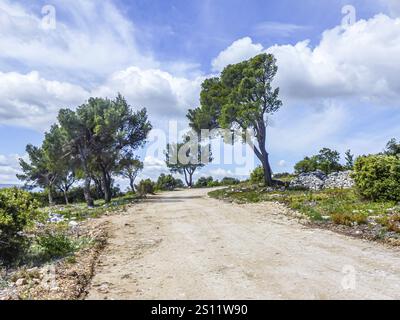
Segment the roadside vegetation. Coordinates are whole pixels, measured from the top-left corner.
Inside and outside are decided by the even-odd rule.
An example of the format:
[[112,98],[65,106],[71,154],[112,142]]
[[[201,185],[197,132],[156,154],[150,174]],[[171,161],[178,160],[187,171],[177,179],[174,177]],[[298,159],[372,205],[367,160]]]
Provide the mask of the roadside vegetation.
[[262,183],[262,167],[258,167],[252,172],[250,180],[237,186],[210,192],[209,195],[214,198],[231,201],[238,203],[257,203],[265,201],[271,201],[283,203],[290,208],[301,213],[311,221],[326,226],[333,225],[349,227],[356,229],[358,234],[377,239],[386,238],[400,240],[400,144],[394,139],[388,143],[384,152],[375,155],[361,156],[354,161],[350,151],[346,152],[346,165],[339,164],[340,156],[338,152],[325,148],[317,156],[307,157],[296,165],[298,173],[311,172],[317,170],[323,170],[328,173],[337,170],[352,170],[352,177],[355,183],[355,187],[348,189],[326,189],[318,191],[291,189],[288,182],[296,175],[284,174],[277,175],[273,178],[281,181],[280,188],[265,187]]
[[[41,297],[54,297],[58,294],[60,298],[80,298],[86,282],[81,282],[82,278],[89,279],[93,265],[98,253],[105,244],[105,229],[99,228],[94,218],[126,211],[128,206],[140,200],[139,195],[130,193],[114,198],[112,202],[106,203],[103,199],[95,200],[93,207],[88,208],[85,202],[63,205],[43,206],[31,193],[15,188],[0,190],[0,299],[33,299]],[[51,279],[46,279],[48,270],[53,270],[52,277],[59,278],[57,290],[51,291]],[[67,283],[74,283],[74,287],[63,292]],[[60,276],[65,272],[69,273],[69,277]],[[38,288],[41,288],[40,292],[32,292]],[[77,271],[71,272],[72,268]]]
[[[21,298],[26,287],[33,285],[32,280],[38,285],[43,277],[27,276],[24,272],[22,277],[17,276],[25,269],[41,269],[47,265],[55,266],[63,263],[78,264],[83,261],[87,262],[86,274],[82,275],[78,268],[75,278],[90,277],[91,269],[90,264],[94,263],[95,255],[104,241],[101,227],[91,231],[95,223],[91,223],[93,218],[126,210],[126,206],[134,203],[152,191],[141,182],[137,187],[134,183],[138,174],[143,168],[143,164],[135,154],[138,149],[142,148],[152,127],[147,118],[147,109],[135,110],[129,106],[124,97],[118,95],[114,100],[98,98],[91,98],[84,104],[76,108],[60,110],[57,121],[45,135],[42,144],[38,146],[29,145],[26,147],[27,159],[19,159],[22,173],[16,176],[25,183],[24,188],[10,188],[0,190],[0,277],[2,286],[10,286],[14,297]],[[117,176],[129,180],[130,191],[125,193],[114,183]],[[85,284],[77,283],[77,288],[83,288]],[[81,289],[75,290],[77,298]],[[0,299],[3,292],[0,287]],[[81,254],[80,260],[75,258]]]

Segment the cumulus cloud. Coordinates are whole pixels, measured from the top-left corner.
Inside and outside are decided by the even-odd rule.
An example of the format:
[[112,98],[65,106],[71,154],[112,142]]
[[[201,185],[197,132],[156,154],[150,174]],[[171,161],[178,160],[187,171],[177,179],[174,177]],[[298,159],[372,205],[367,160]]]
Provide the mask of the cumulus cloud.
[[[0,109],[0,124],[8,124],[33,128],[43,132],[51,123],[55,122],[58,109],[66,107],[73,108],[85,102],[89,97],[94,96],[113,98],[120,91],[133,107],[146,107],[153,119],[165,117],[184,117],[187,109],[198,106],[200,86],[203,79],[197,64],[180,61],[165,63],[165,70],[160,70],[160,63],[152,58],[152,54],[139,48],[136,41],[137,31],[133,23],[123,15],[117,7],[109,0],[96,3],[88,1],[75,1],[67,4],[60,0],[52,1],[56,11],[56,29],[48,30],[41,27],[42,18],[39,6],[26,6],[6,0],[0,0],[0,98],[2,102]],[[2,70],[28,70],[28,71],[8,72]],[[17,61],[18,68],[14,67]]]
[[326,143],[331,142],[335,139],[340,139],[339,133],[343,132],[351,123],[351,112],[345,106],[337,104],[332,101],[328,101],[318,107],[314,106],[313,108],[307,107],[290,108],[282,111],[276,115],[273,126],[269,130],[269,145],[277,152],[282,154],[294,152],[297,153],[313,148],[317,149],[321,147],[321,143]]
[[220,70],[226,65],[249,58],[263,51],[272,53],[276,56],[279,69],[275,83],[281,87],[283,97],[295,99],[334,98],[358,97],[368,102],[388,102],[399,96],[400,84],[398,77],[400,70],[400,18],[391,18],[382,14],[367,20],[361,20],[346,28],[339,26],[325,31],[319,44],[313,48],[308,40],[302,41],[294,45],[276,45],[269,48],[263,48],[260,44],[256,44],[248,37],[236,41],[229,47],[220,53],[212,64],[215,70]]
[[278,166],[284,168],[285,166],[286,168],[288,164],[287,163],[285,160],[281,160],[278,162]]
[[67,3],[60,0],[51,1],[56,11],[56,29],[46,29],[41,26],[43,17],[40,9],[30,11],[29,6],[23,6],[7,0],[1,0],[0,5],[0,41],[1,45],[0,56],[4,63],[9,60],[11,64],[15,61],[29,68],[47,70],[53,73],[55,68],[65,76],[72,78],[87,78],[91,76],[103,76],[133,64],[139,64],[143,66],[157,66],[149,52],[141,52],[136,42],[136,33],[135,26],[109,1],[71,1]]
[[79,86],[64,82],[46,80],[37,72],[31,72],[27,74],[22,74],[14,72],[6,73],[0,72],[0,99],[2,102],[0,105],[0,124],[11,124],[43,130],[47,128],[51,122],[54,122],[59,109],[65,107],[73,107],[84,102],[90,94]]
[[6,155],[4,155],[0,154],[0,187],[1,185],[14,184],[18,184],[21,182],[16,178],[16,174],[22,173],[20,171],[19,162],[19,158],[21,158],[22,157],[16,154]]
[[262,52],[263,48],[262,44],[257,44],[253,43],[251,37],[246,37],[233,42],[230,46],[224,50],[212,61],[212,65],[213,71],[222,71],[227,65],[237,63],[250,58]]
[[114,73],[104,84],[94,90],[93,94],[97,96],[111,96],[120,91],[129,101],[132,105],[146,107],[151,115],[156,116],[180,116],[184,115],[187,109],[199,106],[198,105],[200,89],[200,85],[204,78],[202,77],[197,77],[193,79],[189,79],[184,77],[177,77],[167,72],[157,69],[142,69],[138,67],[130,67],[128,69]]
[[321,41],[315,48],[311,48],[308,41],[301,42],[295,45],[277,46],[271,47],[267,51],[276,55],[280,69],[276,82],[281,85],[283,94],[293,98],[330,98],[356,96],[367,101],[378,102],[386,102],[398,96],[400,85],[398,78],[400,67],[400,19],[393,19],[381,14],[367,20],[360,20],[353,25],[344,29],[340,26],[324,32]]

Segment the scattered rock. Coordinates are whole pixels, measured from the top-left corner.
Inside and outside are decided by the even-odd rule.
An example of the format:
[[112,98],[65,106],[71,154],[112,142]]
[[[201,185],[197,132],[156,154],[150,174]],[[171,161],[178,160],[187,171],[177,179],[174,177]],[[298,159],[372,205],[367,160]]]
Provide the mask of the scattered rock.
[[26,285],[27,283],[26,279],[22,278],[21,278],[19,279],[15,282],[15,284],[18,288],[19,287]]
[[314,171],[316,172],[304,173],[300,174],[298,177],[291,181],[290,186],[290,188],[295,189],[306,189],[318,191],[324,188],[324,182],[327,178],[325,174],[321,171]]
[[328,175],[318,169],[318,171],[300,174],[298,177],[291,181],[290,188],[295,189],[305,189],[317,191],[324,189],[334,189],[338,188],[345,189],[351,188],[355,185],[354,181],[351,177],[351,171],[336,172]]
[[65,220],[63,215],[55,213],[49,213],[49,215],[48,222],[53,223],[60,223],[65,221],[63,220]]
[[324,188],[327,189],[336,189],[334,188],[348,189],[354,187],[355,183],[353,179],[351,177],[351,171],[345,171],[341,172],[336,172],[331,174],[327,176],[327,178],[324,182]]

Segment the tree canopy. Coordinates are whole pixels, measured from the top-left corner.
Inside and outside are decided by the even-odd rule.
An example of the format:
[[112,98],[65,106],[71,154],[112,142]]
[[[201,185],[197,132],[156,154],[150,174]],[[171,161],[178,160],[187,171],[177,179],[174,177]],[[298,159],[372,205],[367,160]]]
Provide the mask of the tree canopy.
[[267,138],[266,131],[268,124],[268,117],[278,111],[282,105],[279,95],[279,88],[273,88],[272,83],[278,70],[276,60],[272,54],[261,54],[251,59],[237,64],[227,66],[219,77],[208,79],[203,83],[200,99],[200,107],[189,111],[187,115],[191,127],[198,132],[204,129],[236,129],[251,130],[259,145],[254,145],[251,140],[247,139],[247,143],[251,145],[256,155],[261,162],[264,170],[264,181],[269,185],[273,184],[271,168],[269,162],[269,155],[266,149]]
[[[19,160],[25,175],[19,175],[20,179],[33,182],[37,186],[45,188],[49,191],[49,202],[51,202],[51,193],[55,186],[66,194],[71,186],[78,177],[84,180],[84,193],[87,204],[93,207],[93,201],[90,190],[92,181],[103,195],[106,202],[110,202],[112,197],[113,175],[123,174],[133,180],[135,172],[133,168],[141,169],[142,165],[136,162],[132,155],[135,150],[143,146],[152,127],[148,120],[146,108],[136,111],[128,105],[124,97],[119,94],[114,100],[98,98],[91,98],[84,104],[80,106],[74,111],[70,109],[61,109],[58,116],[58,124],[53,125],[50,131],[46,134],[42,147],[27,146],[27,152],[30,159],[29,163],[23,160]],[[69,198],[65,196],[67,203]]]
[[183,174],[188,187],[193,187],[193,176],[195,171],[203,167],[207,164],[212,161],[210,146],[202,146],[196,138],[192,139],[195,135],[191,134],[185,136],[183,142],[172,144],[167,144],[167,149],[165,153],[166,157],[166,165],[172,173],[176,173]]
[[303,173],[315,171],[320,170],[327,174],[334,172],[346,170],[346,167],[340,164],[340,154],[338,151],[327,148],[322,148],[318,154],[310,157],[306,157],[295,165],[295,169],[296,173]]

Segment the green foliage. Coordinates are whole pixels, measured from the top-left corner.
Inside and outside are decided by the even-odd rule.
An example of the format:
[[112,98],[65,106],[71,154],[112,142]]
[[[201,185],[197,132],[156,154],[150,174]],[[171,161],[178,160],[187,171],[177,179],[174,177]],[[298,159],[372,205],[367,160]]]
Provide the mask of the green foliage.
[[223,71],[220,77],[208,79],[203,83],[200,99],[201,105],[199,108],[189,111],[187,115],[191,128],[198,132],[203,129],[215,129],[219,128],[228,129],[240,128],[244,130],[253,130],[254,135],[257,139],[258,146],[254,145],[254,152],[263,165],[265,173],[264,182],[272,185],[272,174],[266,149],[266,128],[268,124],[266,120],[268,115],[272,115],[280,109],[283,103],[279,99],[279,88],[273,88],[272,83],[278,70],[275,57],[271,54],[261,54],[251,59],[237,64],[227,66]]
[[198,188],[207,188],[223,186],[230,186],[239,184],[240,182],[238,179],[230,177],[224,177],[221,181],[215,180],[214,179],[214,178],[210,176],[211,177],[202,177],[197,180],[195,187]]
[[282,172],[284,173],[278,173],[273,175],[273,178],[283,182],[289,182],[295,178],[295,175],[287,172]]
[[316,156],[312,156],[314,157],[306,157],[302,160],[295,164],[294,168],[296,173],[298,174],[316,171],[318,168],[318,161]]
[[240,203],[255,203],[263,201],[274,201],[283,203],[293,209],[298,211],[313,220],[322,221],[331,221],[336,224],[350,226],[368,223],[368,219],[374,218],[376,223],[390,231],[400,232],[400,207],[396,206],[396,202],[392,201],[373,202],[362,198],[354,189],[339,189],[325,190],[316,192],[288,190],[283,192],[274,191],[266,193],[265,188],[250,187],[246,189],[242,187],[235,189],[231,188],[214,191],[209,193],[211,197],[219,199],[228,199]]
[[46,259],[61,258],[66,256],[72,253],[76,250],[76,246],[74,242],[66,235],[62,232],[46,232],[46,233],[37,237],[36,241],[37,243],[43,251],[43,254]]
[[207,164],[212,161],[211,149],[211,145],[203,146],[198,143],[198,138],[194,132],[191,132],[184,136],[184,140],[182,143],[168,144],[165,153],[167,166],[172,173],[176,173],[183,174],[188,187],[193,187],[193,176],[195,171],[203,167]]
[[345,161],[346,163],[344,168],[347,170],[353,170],[354,166],[354,156],[351,152],[351,150],[347,150],[345,154]]
[[340,154],[338,151],[332,150],[328,148],[324,148],[318,153],[320,154],[310,157],[306,157],[295,165],[295,170],[297,174],[316,171],[316,170],[320,170],[327,174],[334,172],[341,171],[347,169],[340,164]]
[[94,180],[97,185],[102,187],[105,201],[110,203],[112,195],[111,192],[113,180],[112,175],[120,170],[119,161],[125,154],[129,153],[145,144],[147,136],[152,127],[148,120],[146,108],[135,112],[122,96],[118,95],[116,99],[112,100],[97,98],[90,98],[87,103],[79,107],[74,111],[67,109],[61,110],[59,114],[58,119],[62,128],[66,134],[68,142],[65,149],[77,162],[85,180],[85,197],[89,206],[94,205],[89,191],[91,180]]
[[154,194],[155,188],[156,187],[155,183],[150,180],[151,179],[147,179],[145,180],[141,180],[137,186],[136,185],[136,189],[139,195],[141,196],[145,196],[148,194]]
[[229,177],[225,177],[221,180],[220,185],[227,186],[236,185],[240,183],[240,180],[239,180],[235,178]]
[[354,170],[354,178],[358,190],[361,195],[367,198],[375,201],[380,200],[389,200],[400,201],[400,159],[394,156],[376,155],[372,155],[368,156],[363,156],[358,158],[355,163]]
[[211,177],[200,177],[197,181],[195,185],[196,188],[205,188],[211,186],[213,186],[214,181],[213,177],[209,176]]
[[182,181],[180,181],[177,179],[176,179],[171,175],[169,175],[161,174],[158,179],[156,185],[156,189],[162,191],[172,191],[177,188],[182,187]]
[[135,180],[139,172],[143,170],[144,166],[143,162],[141,162],[138,158],[134,157],[131,153],[129,153],[123,157],[119,162],[118,169],[118,174],[125,178],[129,179],[130,187],[132,192],[135,192],[134,183]]
[[388,155],[400,157],[400,142],[399,142],[394,138],[388,142],[385,150],[385,154]]
[[22,233],[27,226],[38,216],[38,204],[29,193],[16,188],[4,189],[0,190],[0,259],[5,263],[9,263],[16,258],[27,248],[28,242],[27,238]]
[[265,182],[264,175],[264,168],[261,166],[259,166],[253,170],[250,175],[250,182],[254,184],[258,184],[263,183]]

